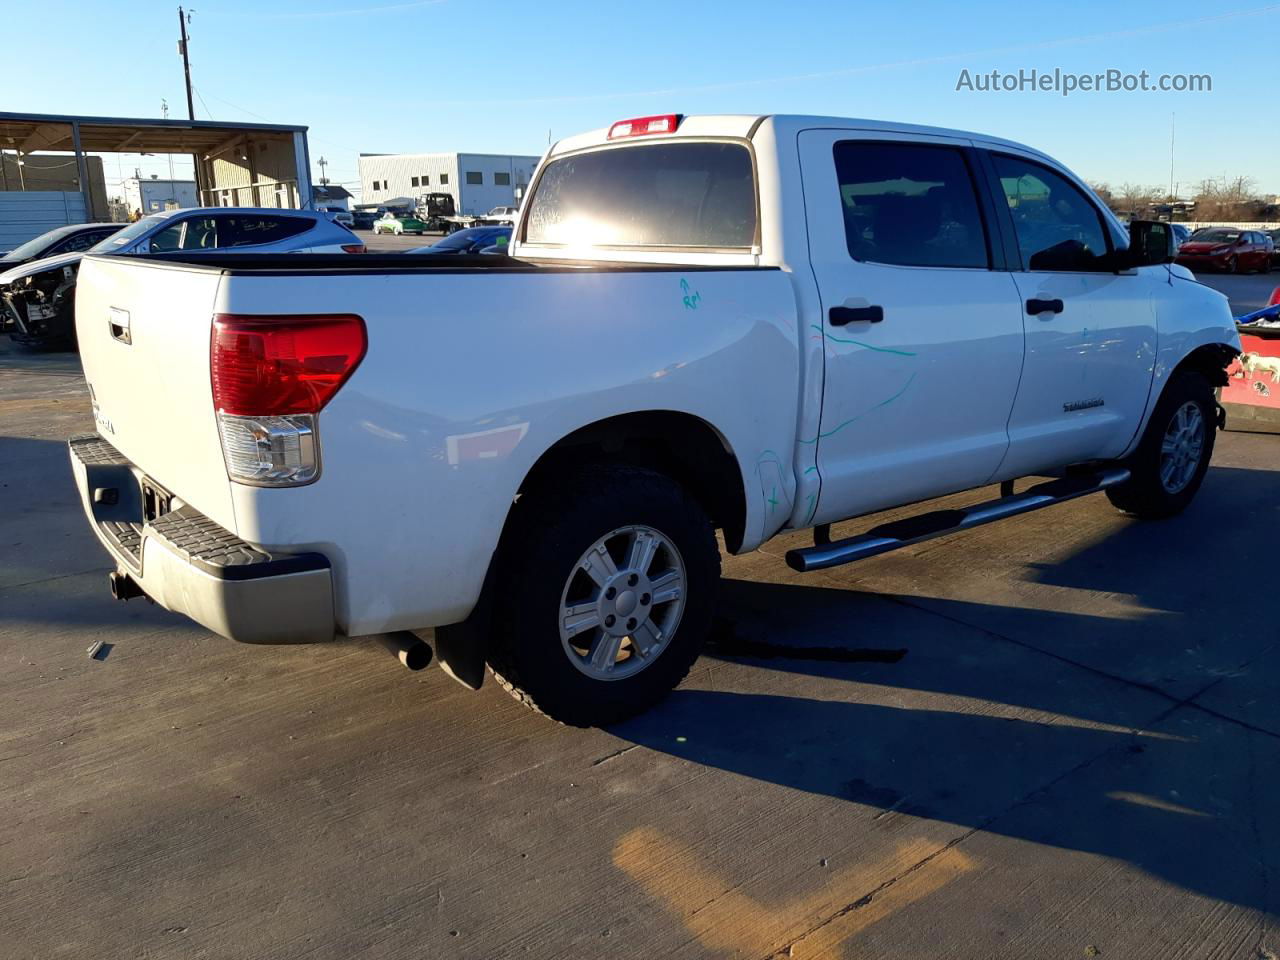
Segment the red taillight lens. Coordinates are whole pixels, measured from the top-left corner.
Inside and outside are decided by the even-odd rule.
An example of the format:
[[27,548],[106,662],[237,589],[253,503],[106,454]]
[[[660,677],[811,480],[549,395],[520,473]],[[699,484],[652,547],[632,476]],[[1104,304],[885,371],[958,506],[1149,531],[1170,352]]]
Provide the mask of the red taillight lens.
[[614,139],[637,136],[675,132],[681,119],[679,114],[650,116],[620,121],[612,125],[608,134],[608,139]]
[[367,350],[367,337],[363,319],[354,315],[292,316],[250,316],[219,314],[214,317],[210,357],[214,409],[225,413],[250,416],[318,413],[354,372]]
[[345,253],[352,254],[362,254],[367,252],[366,246],[363,244],[345,244],[340,247]]

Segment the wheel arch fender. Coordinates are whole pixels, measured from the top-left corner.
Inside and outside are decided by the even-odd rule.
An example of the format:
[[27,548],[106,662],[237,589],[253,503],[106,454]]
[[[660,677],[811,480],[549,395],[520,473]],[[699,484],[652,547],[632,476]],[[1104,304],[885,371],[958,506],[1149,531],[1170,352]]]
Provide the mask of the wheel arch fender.
[[[1220,337],[1210,337],[1190,348],[1174,363],[1162,363],[1156,372],[1142,420],[1124,456],[1128,456],[1136,450],[1146,432],[1151,418],[1164,392],[1176,373],[1186,370],[1197,372],[1204,376],[1213,388],[1227,385],[1227,368],[1241,351],[1238,345],[1223,341]],[[1222,428],[1225,419],[1223,410],[1219,406],[1217,417],[1217,427]]]
[[691,413],[672,410],[650,410],[618,414],[597,420],[571,431],[545,450],[532,465],[521,485],[521,494],[541,482],[549,473],[582,462],[615,462],[647,467],[671,476],[692,494],[723,534],[731,553],[743,542],[746,518],[746,485],[742,464],[726,436],[708,421]]
[[692,413],[673,410],[647,410],[616,414],[579,426],[546,447],[527,470],[508,511],[475,607],[465,621],[435,628],[435,655],[446,672],[472,690],[482,685],[492,626],[493,591],[498,569],[505,563],[504,548],[515,511],[526,494],[552,482],[557,473],[587,463],[616,463],[647,467],[664,473],[685,487],[723,534],[731,553],[743,544],[747,520],[747,475],[728,438],[708,421]]

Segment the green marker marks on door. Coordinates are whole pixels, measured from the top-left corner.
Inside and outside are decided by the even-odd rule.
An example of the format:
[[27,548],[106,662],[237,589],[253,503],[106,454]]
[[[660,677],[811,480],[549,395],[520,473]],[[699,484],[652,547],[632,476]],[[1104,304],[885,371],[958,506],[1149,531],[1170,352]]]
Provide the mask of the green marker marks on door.
[[915,352],[877,346],[861,341],[833,336],[818,324],[811,324],[812,328],[818,331],[825,338],[834,342],[851,344],[859,346],[872,351],[877,352],[909,357],[918,356]]
[[897,392],[854,417],[844,421],[828,431],[819,433],[814,439],[797,441],[802,444],[815,444],[818,440],[832,436],[845,428],[877,410],[891,404],[903,395],[909,388],[917,375],[913,372],[902,387]]
[[771,506],[771,514],[776,510],[779,501],[777,500],[776,493],[777,493],[776,486],[774,486],[770,495],[767,499],[767,501]]
[[700,293],[695,290],[691,291],[689,283],[686,278],[681,278],[680,285],[683,294],[682,298],[685,308],[691,310],[696,310],[701,299]]

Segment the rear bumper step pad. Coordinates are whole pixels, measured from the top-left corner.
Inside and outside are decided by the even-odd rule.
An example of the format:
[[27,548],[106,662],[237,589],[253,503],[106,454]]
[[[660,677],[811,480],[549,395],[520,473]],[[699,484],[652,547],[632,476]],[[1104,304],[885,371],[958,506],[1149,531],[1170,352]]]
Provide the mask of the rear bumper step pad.
[[330,561],[321,553],[272,553],[246,542],[185,503],[149,521],[145,519],[141,470],[100,437],[92,435],[70,439],[69,452],[83,507],[101,542],[122,569],[147,596],[166,608],[188,616],[222,636],[249,643],[290,643],[328,641],[336,634]]

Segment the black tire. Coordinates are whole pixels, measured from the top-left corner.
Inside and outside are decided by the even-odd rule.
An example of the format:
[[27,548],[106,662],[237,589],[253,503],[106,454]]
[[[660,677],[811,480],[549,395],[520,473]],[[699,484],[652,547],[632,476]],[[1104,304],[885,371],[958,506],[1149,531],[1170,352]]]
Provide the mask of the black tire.
[[[1161,519],[1177,515],[1191,502],[1201,485],[1212,456],[1216,434],[1216,402],[1212,388],[1204,376],[1194,371],[1182,370],[1174,373],[1163,391],[1137,449],[1125,464],[1131,471],[1131,478],[1123,484],[1105,491],[1112,504],[1121,510],[1142,519]],[[1162,444],[1175,416],[1188,403],[1194,404],[1200,411],[1202,436],[1199,459],[1189,480],[1180,488],[1170,491],[1161,479]]]
[[[701,506],[676,482],[653,470],[621,465],[589,465],[524,492],[514,508],[499,560],[500,575],[495,593],[495,631],[490,646],[489,665],[495,677],[517,701],[562,723],[577,726],[595,726],[615,722],[646,710],[662,700],[687,675],[711,627],[720,575],[720,555],[713,528]],[[637,523],[656,530],[675,546],[684,565],[683,609],[666,645],[639,671],[619,679],[596,679],[574,664],[560,632],[561,601],[582,557],[602,536]]]

